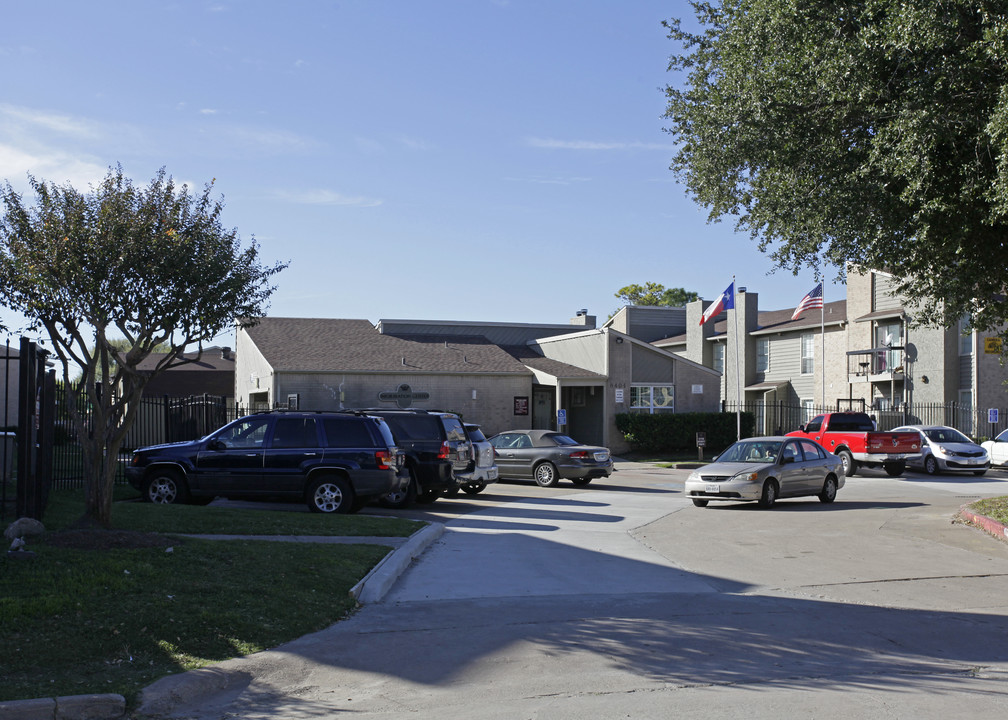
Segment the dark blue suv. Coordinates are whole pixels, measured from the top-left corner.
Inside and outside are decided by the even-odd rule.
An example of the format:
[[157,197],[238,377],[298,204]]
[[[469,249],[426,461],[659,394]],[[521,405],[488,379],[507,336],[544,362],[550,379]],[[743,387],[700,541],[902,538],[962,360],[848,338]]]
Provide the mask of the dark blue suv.
[[143,500],[156,503],[208,502],[215,497],[276,497],[303,500],[313,512],[352,513],[367,503],[396,491],[409,482],[409,474],[403,471],[404,458],[384,420],[362,413],[339,413],[274,411],[245,416],[198,440],[136,449],[125,472],[130,484],[142,492]]

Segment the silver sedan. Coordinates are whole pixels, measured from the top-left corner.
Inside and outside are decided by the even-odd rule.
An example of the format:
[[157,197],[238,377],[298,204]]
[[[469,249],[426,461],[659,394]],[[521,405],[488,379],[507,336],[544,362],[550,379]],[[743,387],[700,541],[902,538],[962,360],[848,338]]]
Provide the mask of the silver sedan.
[[743,440],[732,445],[711,463],[692,472],[685,483],[685,493],[697,507],[706,507],[710,501],[757,501],[761,507],[769,508],[780,498],[810,496],[817,496],[822,503],[833,503],[839,488],[844,486],[843,461],[810,439],[787,437],[763,437]]

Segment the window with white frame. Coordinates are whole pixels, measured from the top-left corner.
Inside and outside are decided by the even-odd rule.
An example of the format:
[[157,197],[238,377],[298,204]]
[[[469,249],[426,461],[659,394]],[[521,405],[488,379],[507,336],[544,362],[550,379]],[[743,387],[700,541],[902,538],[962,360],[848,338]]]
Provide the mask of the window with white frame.
[[722,374],[724,374],[725,368],[725,344],[721,343],[715,343],[713,350],[713,369]]
[[770,365],[770,347],[769,338],[757,338],[756,353],[756,372],[768,372]]
[[658,413],[667,413],[674,412],[674,386],[658,386],[632,385],[630,389],[630,412],[653,414]]
[[803,333],[801,336],[801,374],[809,374],[813,373],[815,369],[814,362],[814,333]]
[[803,412],[803,424],[806,424],[815,417],[814,401],[810,399],[806,399],[801,401]]
[[970,355],[973,353],[972,330],[970,326],[970,316],[968,315],[960,319],[959,324],[959,356]]

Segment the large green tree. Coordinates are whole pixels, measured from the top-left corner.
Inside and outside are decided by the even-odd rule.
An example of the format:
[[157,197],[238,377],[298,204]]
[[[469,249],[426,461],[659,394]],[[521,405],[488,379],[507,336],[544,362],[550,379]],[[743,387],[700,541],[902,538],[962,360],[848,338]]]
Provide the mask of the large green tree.
[[668,64],[677,79],[666,87],[668,131],[678,144],[671,168],[712,221],[732,216],[782,268],[792,271],[833,265],[841,276],[848,261],[856,267],[891,271],[900,281],[898,290],[924,307],[917,320],[944,325],[969,312],[976,327],[987,329],[1008,320],[1006,285],[1008,265],[1008,3],[1000,0],[725,0],[719,3],[693,2],[697,23],[666,22],[670,38],[680,47]]
[[[243,248],[236,230],[224,228],[221,222],[222,202],[210,198],[212,182],[196,195],[159,171],[147,187],[136,187],[116,166],[98,186],[83,194],[70,185],[61,186],[29,177],[35,203],[26,203],[7,181],[0,191],[0,303],[26,316],[35,328],[43,331],[63,368],[63,384],[84,459],[86,508],[84,522],[108,527],[111,520],[112,490],[120,446],[134,418],[141,392],[148,379],[182,362],[182,353],[193,346],[201,346],[242,318],[261,317],[275,287],[271,279],[287,264],[262,265],[255,240]],[[137,373],[137,365],[154,351],[165,352],[151,375]],[[90,406],[92,415],[88,419],[77,409]]]
[[662,284],[648,281],[643,284],[632,284],[619,289],[614,295],[626,305],[664,306],[682,306],[698,298],[697,292],[688,291],[683,288],[665,288]]

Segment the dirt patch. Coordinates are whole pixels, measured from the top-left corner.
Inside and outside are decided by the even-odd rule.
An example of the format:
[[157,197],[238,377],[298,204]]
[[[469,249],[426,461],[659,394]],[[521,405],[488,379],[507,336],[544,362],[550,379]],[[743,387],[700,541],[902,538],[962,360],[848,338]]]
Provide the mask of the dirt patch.
[[46,534],[41,540],[44,544],[55,547],[89,550],[128,549],[168,547],[179,544],[181,540],[154,533],[124,530],[90,529],[71,529]]

